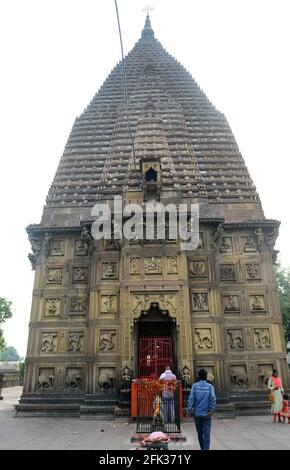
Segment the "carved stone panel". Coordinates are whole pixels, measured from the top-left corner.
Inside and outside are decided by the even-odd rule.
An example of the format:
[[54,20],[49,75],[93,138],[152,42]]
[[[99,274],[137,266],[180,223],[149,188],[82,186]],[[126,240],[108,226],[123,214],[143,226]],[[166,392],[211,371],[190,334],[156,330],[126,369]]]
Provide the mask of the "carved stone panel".
[[240,329],[228,329],[227,332],[227,338],[228,346],[229,350],[233,350],[237,351],[245,349],[244,348],[244,344],[243,331]]
[[117,313],[117,297],[118,296],[109,294],[107,295],[101,295],[101,313],[113,313],[113,314]]
[[177,312],[176,303],[176,296],[172,294],[159,294],[156,293],[152,294],[135,294],[133,298],[133,311],[134,317],[139,317],[142,312],[148,312],[151,306],[160,308],[161,312],[165,313],[169,312],[170,315],[175,316]]
[[130,257],[130,275],[139,275],[140,273],[140,258],[136,257],[132,257],[131,259]]
[[265,300],[264,295],[254,295],[249,297],[250,301],[250,308],[253,313],[265,312]]
[[212,338],[211,328],[195,328],[194,332],[195,334],[195,343],[197,351],[201,352],[202,351],[209,351],[213,349]]
[[161,257],[157,257],[153,256],[151,257],[145,258],[144,262],[145,264],[145,274],[162,274],[162,259]]
[[258,371],[259,383],[259,387],[263,389],[267,389],[268,381],[273,371],[273,364],[258,364]]
[[167,258],[167,274],[177,274],[178,272],[178,265],[177,256],[170,256],[168,257]]
[[239,296],[237,295],[225,295],[227,296],[223,296],[224,308],[224,313],[228,314],[239,313],[240,311],[240,307]]
[[271,345],[269,329],[267,328],[256,328],[255,330],[254,328],[255,346],[256,349],[263,349],[267,350],[271,349]]
[[204,249],[205,246],[204,241],[204,234],[203,232],[199,232],[199,242],[197,248],[198,249]]
[[61,300],[58,298],[50,298],[45,300],[44,316],[47,317],[58,317],[60,316],[61,304]]
[[204,369],[206,370],[208,374],[207,375],[207,381],[211,382],[213,384],[215,380],[215,375],[214,366],[210,365],[197,365],[197,376],[198,378],[198,374],[199,370]]
[[247,280],[250,281],[260,281],[261,279],[260,265],[257,263],[247,263],[246,266],[246,270]]
[[231,385],[233,390],[242,391],[247,389],[248,387],[248,377],[246,365],[232,365],[234,366],[230,366],[230,375]]
[[53,256],[64,256],[64,240],[52,240],[50,244],[50,255]]
[[207,276],[207,268],[205,260],[191,260],[190,263],[190,274],[191,278],[198,279],[205,279]]
[[235,282],[236,280],[236,269],[234,264],[223,264],[221,265],[220,266],[220,273],[221,281],[226,281]]
[[74,247],[74,255],[77,256],[87,256],[88,252],[88,245],[81,240],[75,240]]
[[220,241],[220,248],[219,250],[221,254],[229,254],[233,252],[233,248],[232,239],[231,237],[222,237]]
[[43,390],[52,389],[54,388],[55,380],[55,372],[54,368],[40,368],[39,371],[38,381],[37,386],[38,390]]
[[47,284],[62,284],[62,269],[60,268],[50,268],[48,269],[47,280]]
[[112,352],[116,350],[116,330],[102,330],[100,331],[99,340],[99,351],[104,352]]
[[65,383],[65,387],[70,390],[77,390],[81,388],[82,386],[82,369],[80,368],[72,368],[72,367],[66,369]]
[[87,284],[88,276],[88,272],[87,268],[83,267],[74,267],[72,273],[72,283],[75,284]]
[[256,253],[257,251],[256,241],[254,237],[243,237],[242,240],[243,252],[246,253]]
[[100,367],[98,373],[98,385],[101,390],[111,390],[115,388],[115,368],[111,367]]
[[103,262],[102,265],[102,279],[117,279],[117,273],[118,275],[117,266],[117,262]]
[[70,331],[68,337],[68,346],[67,348],[69,352],[83,352],[84,350],[84,332],[82,331],[73,331],[75,332]]
[[55,331],[51,332],[44,332],[42,333],[41,342],[41,347],[40,345],[41,352],[48,353],[57,351],[57,343],[58,333]]
[[70,308],[70,313],[78,315],[76,314],[82,315],[86,314],[87,304],[87,297],[75,297],[71,299]]
[[206,293],[194,293],[193,296],[193,311],[209,311],[208,298],[208,294]]

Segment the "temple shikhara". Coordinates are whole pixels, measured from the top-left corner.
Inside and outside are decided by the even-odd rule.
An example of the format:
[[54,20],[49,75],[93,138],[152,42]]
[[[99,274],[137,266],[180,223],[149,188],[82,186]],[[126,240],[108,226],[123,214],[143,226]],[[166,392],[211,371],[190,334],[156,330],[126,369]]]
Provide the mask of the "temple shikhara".
[[[122,409],[122,403],[130,402],[132,380],[147,377],[156,380],[168,364],[180,381],[185,395],[200,368],[206,368],[213,377],[218,396],[230,400],[237,396],[241,402],[265,392],[273,367],[278,369],[285,388],[290,387],[282,323],[273,271],[276,255],[275,244],[279,228],[279,221],[266,219],[255,187],[225,116],[215,108],[185,68],[167,52],[156,38],[148,14],[141,37],[125,59],[128,96],[127,107],[133,142],[128,131],[125,102],[122,63],[117,64],[81,116],[76,119],[49,191],[41,222],[27,228],[32,249],[29,257],[35,273],[23,394],[17,407],[18,413],[56,413],[76,416],[112,413]],[[96,240],[92,235],[92,208],[103,201],[113,202],[114,196],[122,196],[123,205],[135,203],[141,206],[151,200],[166,204],[199,204],[199,244],[195,250],[182,250],[180,239],[171,239],[166,221],[166,239]]]

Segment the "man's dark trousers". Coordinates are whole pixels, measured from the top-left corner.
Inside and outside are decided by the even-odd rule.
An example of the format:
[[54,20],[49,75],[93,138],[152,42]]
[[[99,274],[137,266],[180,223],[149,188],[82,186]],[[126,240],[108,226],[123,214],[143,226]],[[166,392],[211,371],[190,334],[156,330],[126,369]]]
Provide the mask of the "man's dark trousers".
[[210,446],[210,441],[211,421],[211,417],[209,416],[194,416],[195,425],[197,430],[198,438],[201,450],[209,450]]

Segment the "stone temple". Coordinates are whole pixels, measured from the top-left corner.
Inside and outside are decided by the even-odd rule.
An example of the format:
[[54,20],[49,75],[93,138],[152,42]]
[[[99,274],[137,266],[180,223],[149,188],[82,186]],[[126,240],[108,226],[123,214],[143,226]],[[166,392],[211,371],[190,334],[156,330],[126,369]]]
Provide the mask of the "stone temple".
[[[29,258],[35,273],[23,395],[17,408],[19,413],[57,413],[80,416],[98,413],[106,396],[112,411],[129,389],[132,379],[140,377],[158,377],[166,365],[170,365],[187,390],[199,368],[205,367],[214,377],[216,390],[221,396],[246,398],[264,392],[273,367],[278,368],[285,388],[290,387],[282,324],[272,266],[278,252],[274,249],[280,222],[265,218],[259,197],[225,116],[214,107],[185,68],[167,52],[156,38],[147,15],[141,37],[125,59],[128,95],[128,113],[134,146],[128,131],[124,95],[122,63],[117,64],[81,116],[76,119],[49,191],[40,224],[30,225],[27,229],[32,248]],[[199,244],[195,250],[182,250],[180,240],[172,240],[167,232],[167,239],[96,240],[91,236],[92,208],[97,202],[113,201],[114,196],[122,196],[123,205],[130,203],[144,204],[156,200],[164,204],[199,204]]]

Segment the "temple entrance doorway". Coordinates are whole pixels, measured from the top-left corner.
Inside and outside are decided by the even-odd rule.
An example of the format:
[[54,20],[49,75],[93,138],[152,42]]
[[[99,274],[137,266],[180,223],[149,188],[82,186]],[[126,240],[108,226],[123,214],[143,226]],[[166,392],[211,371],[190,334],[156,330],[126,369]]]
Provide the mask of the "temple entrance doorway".
[[173,372],[177,375],[177,351],[176,324],[174,319],[170,318],[168,312],[161,311],[158,304],[151,304],[150,310],[142,313],[140,318],[135,321],[135,370],[138,378],[149,378],[157,380],[164,370],[166,366],[170,366]]

